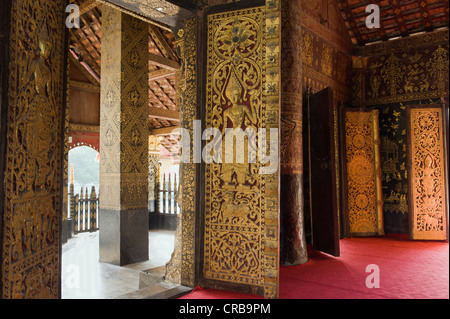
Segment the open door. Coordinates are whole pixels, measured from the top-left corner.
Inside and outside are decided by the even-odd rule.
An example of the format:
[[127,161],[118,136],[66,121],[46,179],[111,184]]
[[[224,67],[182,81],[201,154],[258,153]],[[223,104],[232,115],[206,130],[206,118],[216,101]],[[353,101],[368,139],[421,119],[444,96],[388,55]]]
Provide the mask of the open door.
[[310,96],[308,106],[308,117],[309,171],[310,207],[312,230],[312,243],[314,249],[335,256],[340,256],[339,237],[338,208],[337,179],[336,146],[337,136],[336,138],[335,122],[336,118],[334,115],[332,91],[330,87]]
[[[201,236],[199,284],[204,287],[223,289],[262,295],[267,298],[278,298],[279,248],[279,199],[278,138],[280,99],[279,91],[280,69],[279,1],[268,1],[260,6],[248,8],[236,4],[233,11],[224,12],[214,6],[205,14],[204,23],[205,84],[203,121],[205,142],[202,165],[203,211],[200,222]],[[267,162],[261,157],[270,154],[276,155]],[[231,131],[235,136],[228,140],[227,133]],[[260,129],[265,129],[265,133],[260,134]],[[230,140],[232,148],[227,148]],[[242,143],[238,143],[240,134]]]

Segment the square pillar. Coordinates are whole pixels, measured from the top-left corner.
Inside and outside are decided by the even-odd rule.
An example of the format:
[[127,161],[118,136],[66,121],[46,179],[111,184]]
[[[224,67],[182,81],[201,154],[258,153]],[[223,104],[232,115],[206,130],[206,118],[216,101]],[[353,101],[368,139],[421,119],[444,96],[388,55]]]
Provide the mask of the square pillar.
[[148,97],[149,85],[148,72],[149,28],[147,23],[104,5],[102,21],[102,66],[100,131],[100,158],[99,227],[100,261],[119,265],[123,265],[148,260],[148,137],[149,133],[148,124],[149,112]]

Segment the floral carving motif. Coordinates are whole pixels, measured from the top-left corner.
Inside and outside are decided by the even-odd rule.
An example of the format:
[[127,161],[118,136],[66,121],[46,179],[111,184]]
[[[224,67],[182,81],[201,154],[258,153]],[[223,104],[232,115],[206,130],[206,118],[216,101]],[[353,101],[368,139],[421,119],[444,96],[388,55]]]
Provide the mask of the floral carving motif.
[[415,239],[447,239],[446,218],[447,214],[445,198],[446,194],[444,154],[443,145],[442,116],[442,110],[439,108],[410,108],[410,124],[409,129],[411,142],[410,157],[411,168],[409,168],[411,189],[410,190],[410,196],[412,207],[410,207],[410,217],[412,222],[411,229],[411,236]]

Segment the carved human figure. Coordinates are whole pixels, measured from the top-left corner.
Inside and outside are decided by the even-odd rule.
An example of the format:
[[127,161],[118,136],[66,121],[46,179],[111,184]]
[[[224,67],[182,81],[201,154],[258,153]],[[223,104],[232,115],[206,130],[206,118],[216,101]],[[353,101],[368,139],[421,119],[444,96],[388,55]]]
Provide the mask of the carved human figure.
[[48,160],[48,145],[45,144],[51,139],[52,120],[54,109],[54,104],[51,100],[52,94],[51,82],[52,78],[49,59],[51,52],[51,43],[47,28],[44,22],[39,33],[39,39],[37,51],[37,58],[33,55],[29,57],[29,65],[27,74],[25,78],[28,81],[33,81],[35,91],[27,94],[31,94],[28,115],[26,137],[26,146],[30,155],[27,164],[27,188],[30,190],[35,190],[41,187],[45,184],[45,180],[51,169],[46,163]]
[[[231,121],[233,129],[241,129],[243,130],[249,127],[253,127],[257,122],[256,113],[252,102],[250,99],[250,108],[246,105],[242,103],[243,86],[237,77],[235,72],[231,71],[225,93],[232,107],[227,108],[223,113],[223,137],[225,134],[225,129],[228,128],[228,121]],[[223,163],[222,168],[223,178],[225,182],[232,184],[236,187],[244,185],[250,176],[250,172],[249,163],[236,163],[235,161],[232,163]],[[243,151],[238,148],[245,148],[244,145],[236,145],[236,152]],[[254,140],[253,136],[248,139],[249,142],[247,147],[254,147],[250,142]]]

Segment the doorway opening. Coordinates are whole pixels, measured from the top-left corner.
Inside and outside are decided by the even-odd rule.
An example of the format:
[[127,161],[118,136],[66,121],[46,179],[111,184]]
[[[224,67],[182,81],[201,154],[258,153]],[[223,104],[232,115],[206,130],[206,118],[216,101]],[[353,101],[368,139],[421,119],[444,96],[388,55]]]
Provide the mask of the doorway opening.
[[[149,97],[148,101],[149,113],[148,125],[149,129],[149,203],[148,208],[149,260],[122,266],[99,262],[99,234],[106,225],[99,223],[99,195],[101,194],[99,169],[102,159],[99,154],[100,148],[101,120],[100,111],[102,16],[102,6],[98,4],[80,14],[80,28],[69,29],[69,50],[67,139],[70,150],[67,166],[67,208],[63,213],[71,225],[67,241],[62,245],[61,293],[62,299],[72,299],[83,298],[92,299],[115,298],[148,286],[164,279],[166,263],[170,261],[175,244],[175,229],[181,211],[176,199],[180,178],[178,161],[179,135],[171,134],[173,130],[179,128],[180,118],[177,108],[176,73],[180,67],[180,61],[176,51],[175,37],[171,29],[149,24],[149,71]],[[97,179],[93,180],[88,178],[96,174]],[[77,157],[80,163],[71,162]],[[92,162],[92,166],[85,164],[88,160]],[[96,165],[96,173],[92,172]]]

